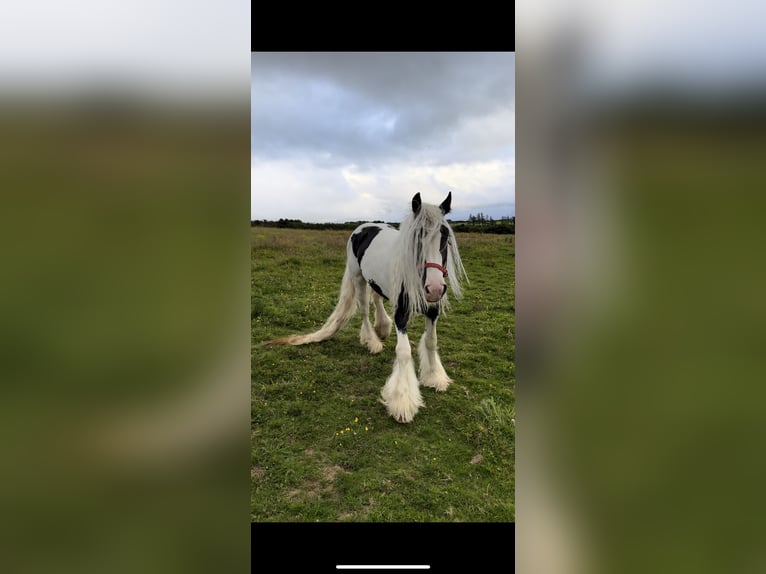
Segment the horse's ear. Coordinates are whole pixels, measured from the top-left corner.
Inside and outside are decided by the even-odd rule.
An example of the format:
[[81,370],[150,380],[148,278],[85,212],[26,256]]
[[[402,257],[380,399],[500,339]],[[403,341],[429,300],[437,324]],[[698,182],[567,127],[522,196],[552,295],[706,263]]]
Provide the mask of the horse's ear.
[[443,214],[445,215],[449,213],[451,209],[451,190],[448,194],[447,198],[440,204],[440,208]]
[[413,213],[417,214],[419,211],[421,207],[422,201],[421,202],[420,192],[416,193],[412,200],[412,207]]

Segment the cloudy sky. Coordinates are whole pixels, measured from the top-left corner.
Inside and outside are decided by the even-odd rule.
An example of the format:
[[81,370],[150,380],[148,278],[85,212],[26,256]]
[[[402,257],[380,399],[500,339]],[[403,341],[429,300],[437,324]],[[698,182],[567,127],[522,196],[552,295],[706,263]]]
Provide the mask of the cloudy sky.
[[453,220],[463,219],[480,211],[497,218],[515,214],[515,125],[514,96],[515,54],[511,52],[483,53],[252,53],[251,58],[251,219],[291,218],[314,222],[341,222],[355,220],[401,221],[413,195],[420,191],[424,202],[439,203],[452,191]]
[[[41,0],[34,2],[5,3],[0,24],[0,98],[6,90],[17,88],[55,97],[96,87],[178,98],[239,97],[243,86],[247,89],[247,67],[250,50],[250,3],[243,0],[219,0],[213,3],[181,0],[134,0],[130,2],[99,2],[95,0]],[[179,14],[183,14],[183,25],[179,25]]]

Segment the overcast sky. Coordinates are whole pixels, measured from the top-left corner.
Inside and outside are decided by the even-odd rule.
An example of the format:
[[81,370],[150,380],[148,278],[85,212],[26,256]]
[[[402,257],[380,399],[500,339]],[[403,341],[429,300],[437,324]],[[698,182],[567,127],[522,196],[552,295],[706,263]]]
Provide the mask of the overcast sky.
[[247,66],[250,49],[250,3],[243,0],[219,0],[215,2],[176,0],[133,0],[129,2],[99,2],[95,0],[41,0],[33,2],[5,2],[0,20],[0,98],[6,90],[21,89],[53,98],[93,88],[108,88],[175,98],[223,98],[239,97],[247,87]]
[[424,201],[438,204],[452,191],[453,220],[481,211],[496,218],[515,214],[515,127],[514,96],[515,54],[511,52],[487,53],[253,53],[251,57],[251,219],[291,218],[314,222],[339,222],[355,220],[401,221],[414,194],[420,192]]

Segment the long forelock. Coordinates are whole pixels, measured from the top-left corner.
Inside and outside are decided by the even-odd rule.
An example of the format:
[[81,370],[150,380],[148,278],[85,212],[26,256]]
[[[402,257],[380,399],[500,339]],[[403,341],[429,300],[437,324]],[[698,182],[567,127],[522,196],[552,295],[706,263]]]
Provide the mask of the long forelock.
[[[463,266],[458,247],[456,238],[452,229],[446,221],[444,221],[449,233],[447,265],[448,279],[452,293],[458,299],[462,298],[462,278],[468,280],[467,274]],[[448,308],[448,302],[446,299],[444,302],[445,309]],[[447,296],[445,293],[445,300]]]
[[[449,232],[447,267],[449,284],[454,295],[458,298],[462,297],[461,281],[462,277],[467,277],[460,258],[454,233],[445,218],[439,206],[423,203],[417,214],[411,212],[400,225],[397,250],[392,267],[393,283],[397,292],[394,296],[398,296],[399,289],[403,288],[408,302],[410,314],[421,311],[428,305],[423,288],[422,267],[426,262],[425,249],[419,249],[419,241],[424,245],[431,241],[440,241],[441,229],[444,225]],[[440,303],[441,311],[447,310],[449,304],[448,295],[445,294]]]

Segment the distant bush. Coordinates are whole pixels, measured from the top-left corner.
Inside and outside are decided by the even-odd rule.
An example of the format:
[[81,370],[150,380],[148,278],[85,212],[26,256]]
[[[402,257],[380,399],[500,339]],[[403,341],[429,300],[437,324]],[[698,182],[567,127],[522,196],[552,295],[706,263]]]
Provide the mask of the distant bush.
[[326,223],[312,223],[304,222],[298,219],[286,219],[282,218],[277,221],[261,220],[251,220],[250,227],[270,227],[296,229],[334,230],[352,230],[364,222]]
[[[470,216],[469,221],[449,221],[455,232],[501,234],[515,234],[515,217],[504,217],[499,220],[494,220],[479,214],[479,216]],[[329,230],[353,230],[366,221],[354,221],[342,223],[312,223],[304,222],[298,219],[286,219],[282,218],[277,221],[261,220],[251,220],[250,227],[268,227],[302,229]],[[398,229],[398,223],[388,223],[388,224]],[[378,220],[373,223],[386,223]]]
[[456,222],[451,225],[455,232],[476,233],[507,234],[515,234],[515,217],[503,218],[499,221],[473,218],[467,222]]

